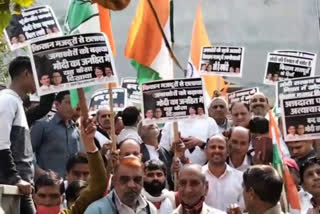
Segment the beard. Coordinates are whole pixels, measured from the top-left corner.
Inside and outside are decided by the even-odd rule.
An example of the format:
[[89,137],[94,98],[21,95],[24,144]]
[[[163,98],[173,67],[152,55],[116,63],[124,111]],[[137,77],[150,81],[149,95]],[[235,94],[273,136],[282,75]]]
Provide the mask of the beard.
[[151,195],[157,197],[155,196],[160,196],[162,191],[165,187],[166,186],[166,182],[164,182],[162,183],[156,180],[155,180],[151,182],[144,182],[144,188],[146,191],[147,192]]

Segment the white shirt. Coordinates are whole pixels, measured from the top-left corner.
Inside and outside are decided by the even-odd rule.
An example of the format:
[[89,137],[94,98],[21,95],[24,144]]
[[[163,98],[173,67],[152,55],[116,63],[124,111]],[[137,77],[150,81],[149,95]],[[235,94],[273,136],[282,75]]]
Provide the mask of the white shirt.
[[172,213],[173,211],[176,207],[175,196],[175,192],[171,191],[166,190],[168,189],[163,189],[161,195],[157,197],[151,195],[143,189],[142,192],[142,194],[146,197],[148,201],[153,203],[157,202],[161,202],[160,209],[157,210],[157,213],[160,214],[165,214]]
[[[214,135],[219,133],[219,129],[214,119],[209,117],[204,119],[190,119],[178,121],[178,127],[180,134],[181,132],[181,137],[185,137],[184,138],[192,136],[199,138],[202,141],[207,142],[207,139]],[[169,151],[170,151],[172,143],[174,140],[173,131],[173,127],[172,123],[167,123],[162,130],[162,136],[159,144]],[[197,146],[191,154],[189,150],[185,150],[185,156],[189,158],[191,162],[198,164],[203,165],[207,162],[206,156],[203,150]]]
[[205,199],[206,204],[220,210],[226,211],[229,208],[230,204],[235,203],[239,204],[240,208],[244,209],[243,192],[242,183],[243,181],[242,172],[235,169],[226,164],[226,169],[224,173],[218,178],[213,175],[209,169],[208,164],[204,166],[203,165],[202,170],[206,177],[209,184],[208,194]]
[[312,195],[307,192],[302,189],[304,188],[301,188],[299,192],[298,191],[301,207],[301,214],[306,214],[308,210],[309,209],[314,207],[312,205],[311,202]]
[[146,147],[148,151],[150,156],[150,160],[152,159],[159,160],[159,156],[158,149],[157,149],[153,146],[145,144]]
[[[209,206],[205,203],[203,203],[203,206],[200,214],[226,214],[226,213],[222,211]],[[172,214],[183,214],[182,211],[182,205],[179,205],[177,209],[176,208]]]
[[249,160],[248,155],[246,155],[241,165],[238,167],[237,168],[235,167],[234,166],[230,157],[229,158],[229,164],[231,167],[236,169],[242,172],[246,171],[246,169],[248,169],[251,165],[250,161]]
[[120,133],[117,137],[117,144],[118,144],[125,140],[131,138],[129,139],[133,139],[135,140],[140,144],[142,143],[142,139],[140,137],[137,132],[137,127],[133,126],[125,126],[125,127]]
[[121,202],[116,192],[117,191],[114,191],[115,201],[116,207],[118,211],[119,214],[134,214],[145,213],[143,209],[147,207],[147,203],[140,195],[138,198],[136,210],[134,210],[128,206]]

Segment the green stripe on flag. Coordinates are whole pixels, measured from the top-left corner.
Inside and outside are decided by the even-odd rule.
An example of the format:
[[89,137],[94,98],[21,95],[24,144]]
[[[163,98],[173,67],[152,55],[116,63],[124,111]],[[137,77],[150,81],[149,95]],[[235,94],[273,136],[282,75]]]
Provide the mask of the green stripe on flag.
[[139,63],[135,60],[131,60],[131,65],[136,69],[137,73],[137,80],[138,84],[146,83],[147,82],[151,81],[160,80],[162,79],[159,74],[159,73],[150,68]]
[[[74,89],[70,90],[70,99],[72,108],[74,108],[78,105],[79,101],[78,92],[77,94],[77,89]],[[85,93],[90,91],[93,88],[90,86],[88,87],[87,87],[83,89]]]

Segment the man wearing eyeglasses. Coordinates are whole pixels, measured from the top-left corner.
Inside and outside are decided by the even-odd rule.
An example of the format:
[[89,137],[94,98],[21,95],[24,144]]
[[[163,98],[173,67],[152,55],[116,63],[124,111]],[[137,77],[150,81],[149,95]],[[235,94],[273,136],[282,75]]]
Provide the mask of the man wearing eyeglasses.
[[110,192],[107,196],[101,199],[94,202],[86,209],[85,214],[156,214],[157,211],[153,204],[148,201],[141,195],[141,191],[143,187],[143,179],[144,173],[143,166],[141,162],[138,158],[132,156],[128,156],[120,160],[119,164],[115,168],[114,175],[112,178],[112,182],[114,186],[114,190]]

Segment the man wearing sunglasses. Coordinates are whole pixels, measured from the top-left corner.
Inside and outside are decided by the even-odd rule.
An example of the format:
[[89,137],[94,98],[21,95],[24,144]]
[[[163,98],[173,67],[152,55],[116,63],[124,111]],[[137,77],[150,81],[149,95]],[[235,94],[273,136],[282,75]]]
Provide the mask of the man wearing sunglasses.
[[140,160],[136,157],[128,156],[123,158],[120,162],[115,168],[114,175],[112,178],[112,182],[114,186],[114,190],[110,192],[107,196],[101,199],[96,201],[89,206],[85,212],[85,214],[156,214],[157,211],[153,204],[149,202],[141,195],[141,191],[143,187],[143,179],[144,173],[143,166]]

